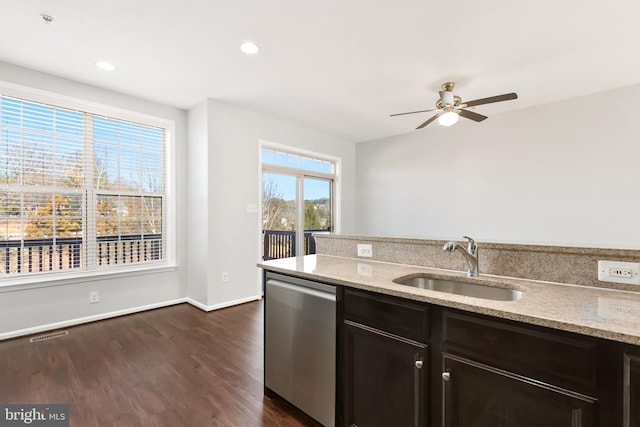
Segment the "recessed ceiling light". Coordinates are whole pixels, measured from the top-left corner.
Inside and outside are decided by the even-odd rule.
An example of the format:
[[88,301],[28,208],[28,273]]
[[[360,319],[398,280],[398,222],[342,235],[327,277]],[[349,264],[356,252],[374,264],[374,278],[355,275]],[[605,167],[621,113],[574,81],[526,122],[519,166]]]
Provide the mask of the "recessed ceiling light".
[[103,70],[108,71],[115,71],[116,69],[116,67],[112,64],[108,62],[104,61],[97,61],[95,64],[97,67]]
[[259,48],[255,43],[248,41],[243,43],[240,47],[241,51],[247,54],[252,55],[258,53],[259,49]]

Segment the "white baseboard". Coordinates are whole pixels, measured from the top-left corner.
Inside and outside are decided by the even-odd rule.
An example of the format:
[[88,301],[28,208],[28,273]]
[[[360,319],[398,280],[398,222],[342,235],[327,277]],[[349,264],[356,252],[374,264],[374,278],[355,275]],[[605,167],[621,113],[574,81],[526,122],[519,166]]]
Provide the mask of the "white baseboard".
[[208,306],[190,298],[183,298],[121,310],[59,322],[41,325],[33,327],[12,331],[4,333],[0,333],[0,341],[27,335],[64,328],[106,319],[135,313],[169,306],[184,303],[188,303],[204,311],[208,312],[236,305],[259,300],[261,299],[261,294],[249,297],[210,306]]
[[141,306],[90,316],[37,326],[8,332],[0,334],[0,341],[21,336],[27,335],[64,328],[106,319],[144,311],[183,303],[188,302],[188,298],[181,298],[179,299]]
[[208,306],[190,298],[186,298],[186,302],[204,311],[208,312],[236,305],[259,300],[263,297],[260,295],[255,295],[250,297],[226,302],[219,304]]

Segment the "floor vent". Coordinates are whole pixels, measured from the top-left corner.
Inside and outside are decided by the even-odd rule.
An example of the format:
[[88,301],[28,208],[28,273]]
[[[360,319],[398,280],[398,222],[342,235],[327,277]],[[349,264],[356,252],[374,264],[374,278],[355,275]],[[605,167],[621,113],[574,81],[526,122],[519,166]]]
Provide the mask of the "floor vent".
[[68,331],[57,331],[51,333],[38,336],[30,338],[30,342],[34,343],[37,342],[53,339],[68,335]]

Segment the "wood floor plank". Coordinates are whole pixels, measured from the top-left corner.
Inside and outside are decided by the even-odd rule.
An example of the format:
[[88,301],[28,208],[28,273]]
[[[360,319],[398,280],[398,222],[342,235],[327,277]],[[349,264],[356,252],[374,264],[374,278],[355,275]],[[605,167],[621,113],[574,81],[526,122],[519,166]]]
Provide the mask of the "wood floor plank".
[[68,329],[70,335],[30,344],[28,337],[0,342],[0,403],[68,403],[70,407],[70,425],[78,427],[95,426],[147,426],[196,427],[203,426],[256,427],[261,426],[294,427],[314,425],[306,416],[279,399],[272,400],[263,396],[263,323],[262,302],[254,302],[207,313],[187,304],[183,304],[78,326]]

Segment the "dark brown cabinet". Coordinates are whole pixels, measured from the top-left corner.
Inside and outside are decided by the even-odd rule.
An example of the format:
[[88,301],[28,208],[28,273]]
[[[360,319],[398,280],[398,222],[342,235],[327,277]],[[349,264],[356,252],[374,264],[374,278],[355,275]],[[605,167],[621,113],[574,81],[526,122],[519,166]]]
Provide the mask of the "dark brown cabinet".
[[443,358],[444,364],[444,427],[497,427],[592,427],[596,425],[596,401],[592,398],[502,370],[466,359],[444,354]]
[[346,400],[345,409],[345,425],[362,427],[415,426],[423,426],[427,399],[425,384],[426,372],[428,364],[425,345],[358,325],[346,324],[344,328],[344,388]]
[[429,399],[427,385],[429,361],[428,347],[426,342],[428,319],[428,312],[425,306],[411,303],[389,297],[383,297],[346,289],[342,295],[344,303],[344,316],[341,323],[342,349],[342,375],[338,382],[341,388],[342,419],[337,425],[364,427],[412,427],[425,426]]
[[624,353],[624,390],[623,403],[624,407],[623,411],[624,427],[636,427],[640,426],[640,352],[637,355]]
[[338,291],[338,356],[337,425],[348,427],[407,426],[482,427],[640,427],[640,347],[530,324],[339,286]]
[[498,426],[505,427],[537,426],[560,427],[593,427],[597,425],[597,383],[598,339],[453,310],[442,309],[440,318],[442,322],[442,344],[444,411],[444,427]]

